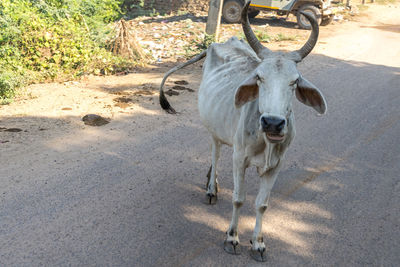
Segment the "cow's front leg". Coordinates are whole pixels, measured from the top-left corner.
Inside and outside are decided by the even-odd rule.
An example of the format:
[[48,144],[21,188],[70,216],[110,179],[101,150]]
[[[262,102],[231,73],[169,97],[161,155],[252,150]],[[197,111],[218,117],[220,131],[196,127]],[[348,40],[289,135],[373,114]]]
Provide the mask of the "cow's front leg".
[[240,252],[239,248],[238,225],[239,215],[239,211],[245,200],[245,194],[246,194],[244,186],[245,165],[244,158],[241,154],[234,152],[233,155],[233,168],[234,188],[232,200],[233,204],[233,209],[231,222],[229,228],[227,232],[227,237],[224,243],[224,248],[226,252],[233,254],[239,254]]
[[252,246],[251,251],[250,250],[251,255],[255,260],[263,262],[266,261],[266,247],[263,239],[262,230],[262,223],[263,215],[266,210],[268,206],[268,202],[271,190],[276,179],[277,175],[278,167],[274,168],[276,169],[270,170],[265,176],[264,174],[261,178],[259,191],[255,201],[256,215],[256,223],[251,242]]
[[217,176],[217,164],[220,154],[220,146],[221,146],[220,142],[213,137],[212,140],[212,165],[207,175],[208,180],[206,185],[207,189],[206,196],[206,200],[207,204],[216,204],[217,200],[218,185]]

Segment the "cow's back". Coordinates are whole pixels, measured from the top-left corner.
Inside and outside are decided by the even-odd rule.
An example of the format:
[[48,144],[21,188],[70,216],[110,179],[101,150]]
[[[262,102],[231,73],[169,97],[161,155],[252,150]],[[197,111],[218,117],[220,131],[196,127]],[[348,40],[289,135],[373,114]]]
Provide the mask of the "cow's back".
[[203,76],[199,91],[199,98],[198,107],[201,118],[204,124],[213,135],[225,143],[232,144],[232,139],[236,131],[241,109],[236,109],[234,105],[234,94],[239,85],[249,76],[259,63],[259,59],[247,44],[234,37],[222,44],[214,43],[208,48],[207,55],[203,68]]

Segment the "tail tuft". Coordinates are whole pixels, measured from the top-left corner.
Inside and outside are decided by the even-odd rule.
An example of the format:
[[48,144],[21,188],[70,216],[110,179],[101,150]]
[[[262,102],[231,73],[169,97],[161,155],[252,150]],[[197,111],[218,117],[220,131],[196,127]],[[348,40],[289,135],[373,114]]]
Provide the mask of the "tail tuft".
[[159,99],[161,107],[168,113],[171,114],[176,114],[176,112],[174,108],[172,108],[172,107],[165,96],[163,91],[161,91]]
[[184,67],[194,63],[200,60],[206,56],[206,54],[207,50],[204,50],[204,51],[188,61],[177,66],[171,69],[165,74],[160,86],[160,88],[159,101],[161,106],[167,113],[172,114],[176,114],[177,112],[172,108],[165,95],[163,89],[165,83],[168,77],[169,76],[176,71],[183,68]]

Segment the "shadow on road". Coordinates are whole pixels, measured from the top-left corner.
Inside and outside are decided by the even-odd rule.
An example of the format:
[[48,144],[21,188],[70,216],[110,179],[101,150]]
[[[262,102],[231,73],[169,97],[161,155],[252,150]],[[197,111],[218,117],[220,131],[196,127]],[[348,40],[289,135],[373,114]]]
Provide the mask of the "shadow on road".
[[[286,20],[286,19],[282,17],[278,17],[273,16],[271,17],[254,18],[249,21],[251,22],[249,23],[260,26],[268,24],[269,26],[274,27],[293,28],[299,28],[295,25],[297,25],[297,23],[292,21]],[[300,27],[299,30],[301,30]]]
[[[1,144],[0,199],[2,204],[0,230],[0,262],[5,265],[38,264],[85,264],[150,266],[167,265],[202,266],[243,265],[266,266],[253,262],[247,252],[255,220],[253,206],[258,186],[258,177],[254,169],[249,169],[246,180],[248,195],[241,212],[240,230],[243,252],[240,256],[232,256],[223,252],[222,245],[231,214],[232,173],[230,148],[223,148],[219,168],[221,190],[217,206],[203,205],[207,169],[210,164],[208,136],[197,117],[195,97],[189,94],[189,103],[181,103],[182,95],[169,97],[173,106],[183,113],[173,116],[160,112],[158,105],[149,105],[148,101],[135,102],[143,111],[112,120],[110,124],[99,128],[82,127],[79,117],[52,118],[23,116],[0,119],[0,126],[5,128],[29,126],[28,132],[6,133],[0,130],[0,139],[10,141]],[[391,203],[382,203],[371,188],[369,196],[360,191],[372,185],[375,189],[385,182],[365,173],[365,169],[373,170],[377,175],[391,177],[390,166],[399,155],[396,146],[380,143],[380,137],[399,126],[397,102],[400,98],[398,88],[382,88],[375,86],[384,81],[399,81],[400,68],[340,60],[320,55],[311,55],[300,68],[304,76],[321,88],[327,100],[329,113],[324,117],[319,117],[305,107],[296,103],[297,135],[273,191],[263,225],[268,252],[268,265],[329,265],[378,263],[382,256],[375,245],[387,250],[383,264],[396,258],[391,252],[399,248],[392,236],[393,226],[389,223],[399,218]],[[136,84],[116,87],[105,84],[86,88],[113,93],[121,91],[133,92]],[[190,82],[200,79],[199,71],[192,72],[190,67],[177,75]],[[161,65],[147,71],[150,77],[161,79],[166,67]],[[63,130],[53,134],[51,129],[41,130],[41,123],[59,125]],[[370,227],[371,217],[386,215],[386,220]],[[359,154],[374,154],[372,161],[353,158]],[[368,183],[357,184],[353,178],[361,174]],[[348,77],[365,77],[365,86],[359,86],[360,79],[342,79]],[[374,202],[367,211],[359,205],[365,201]],[[379,206],[384,205],[394,213],[387,215]],[[392,157],[384,156],[392,149]],[[148,81],[156,88],[158,82]]]
[[382,24],[384,25],[374,26],[361,26],[361,28],[374,28],[385,31],[395,32],[399,33],[400,31],[400,25],[394,25],[386,24]]
[[145,23],[158,23],[162,22],[166,23],[180,21],[190,19],[192,20],[205,22],[207,21],[207,17],[205,16],[196,16],[192,14],[188,13],[188,14],[172,16],[171,17],[153,18],[148,19],[143,21]]
[[[269,17],[265,16],[250,19],[251,24],[260,26],[268,24],[270,26],[275,27],[294,28],[298,28],[296,22],[291,21],[287,20],[283,17],[279,17],[273,16]],[[152,18],[142,21],[145,23],[167,23],[186,20],[189,19],[193,21],[200,22],[207,22],[207,16],[196,16],[192,14],[188,13],[188,14],[174,16],[168,17],[156,18]],[[229,24],[222,19],[221,22],[223,24]]]

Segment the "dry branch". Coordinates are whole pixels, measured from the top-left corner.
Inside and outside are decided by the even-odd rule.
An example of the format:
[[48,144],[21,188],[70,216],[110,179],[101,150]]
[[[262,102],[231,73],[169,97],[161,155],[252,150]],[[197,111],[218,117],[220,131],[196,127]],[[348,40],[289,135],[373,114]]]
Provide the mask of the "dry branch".
[[115,30],[116,34],[114,38],[110,43],[111,50],[114,54],[118,55],[137,61],[144,61],[148,58],[145,53],[137,41],[136,34],[130,30],[125,20],[121,18],[121,20],[117,22],[115,26]]

